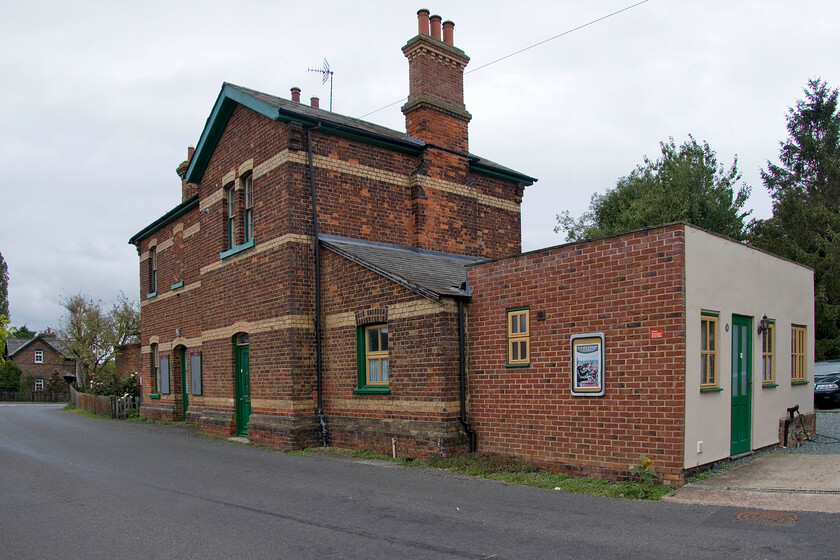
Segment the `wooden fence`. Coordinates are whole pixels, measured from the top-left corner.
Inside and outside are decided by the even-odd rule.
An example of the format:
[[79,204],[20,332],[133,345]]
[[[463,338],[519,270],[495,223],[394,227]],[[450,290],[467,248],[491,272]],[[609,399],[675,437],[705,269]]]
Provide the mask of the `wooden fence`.
[[70,399],[76,407],[93,412],[114,418],[123,419],[129,416],[133,412],[139,412],[139,408],[141,400],[139,397],[123,397],[94,395],[78,392],[71,386]]
[[70,399],[70,393],[38,392],[0,392],[0,401],[5,402],[20,402],[45,403],[68,402]]

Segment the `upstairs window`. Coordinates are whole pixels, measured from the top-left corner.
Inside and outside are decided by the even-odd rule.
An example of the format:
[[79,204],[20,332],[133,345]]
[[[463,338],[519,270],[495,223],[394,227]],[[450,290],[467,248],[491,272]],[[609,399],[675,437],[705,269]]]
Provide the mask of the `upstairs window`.
[[43,350],[39,349],[38,349],[34,351],[34,363],[39,364],[45,363],[44,362],[44,354]]
[[507,311],[507,318],[508,354],[507,365],[526,365],[530,364],[530,344],[529,313],[529,309],[513,309]]
[[246,243],[253,239],[253,184],[252,175],[250,175],[244,179],[244,205],[245,209],[244,214],[244,242]]
[[156,247],[149,248],[149,287],[148,294],[156,294],[157,290],[156,286],[157,284],[157,264]]
[[227,205],[226,214],[227,246],[228,249],[232,249],[236,245],[235,226],[236,204],[235,192],[233,184],[225,189],[225,193]]
[[718,385],[718,319],[717,315],[707,314],[703,314],[701,320],[701,389],[715,389]]

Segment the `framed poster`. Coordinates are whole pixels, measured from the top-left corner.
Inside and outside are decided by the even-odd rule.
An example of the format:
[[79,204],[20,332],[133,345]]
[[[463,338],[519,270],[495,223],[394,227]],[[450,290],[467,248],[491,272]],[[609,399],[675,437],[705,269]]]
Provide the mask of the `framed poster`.
[[571,395],[576,396],[603,396],[605,392],[604,379],[604,333],[586,333],[571,336]]

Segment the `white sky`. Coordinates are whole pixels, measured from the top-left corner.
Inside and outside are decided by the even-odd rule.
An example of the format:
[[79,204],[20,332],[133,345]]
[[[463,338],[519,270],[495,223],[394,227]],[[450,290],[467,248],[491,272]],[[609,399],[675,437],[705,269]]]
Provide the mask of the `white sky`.
[[[180,182],[174,170],[197,141],[224,80],[287,98],[292,85],[303,88],[302,97],[319,96],[323,108],[329,107],[329,87],[307,69],[319,67],[325,57],[335,72],[333,111],[357,117],[404,98],[408,92],[408,67],[400,48],[417,33],[416,12],[421,7],[455,22],[455,44],[472,58],[467,71],[635,3],[631,0],[524,1],[517,5],[496,0],[432,2],[223,1],[67,2],[0,2],[0,250],[8,266],[11,324],[39,331],[59,324],[62,298],[79,293],[109,304],[121,290],[133,299],[139,299],[138,256],[128,239],[180,202]],[[771,204],[758,174],[768,160],[777,161],[779,142],[787,137],[784,118],[810,78],[821,77],[834,87],[840,84],[840,3],[828,0],[651,0],[647,3],[465,76],[465,101],[471,114],[470,149],[474,153],[540,179],[526,191],[522,211],[524,251],[563,243],[563,236],[554,234],[555,214],[568,209],[577,217],[587,208],[592,194],[610,188],[647,156],[659,156],[659,142],[672,136],[680,144],[690,133],[716,150],[719,162],[729,166],[735,156],[753,193],[748,205],[760,219],[771,216]],[[404,131],[404,119],[399,102],[365,119]]]

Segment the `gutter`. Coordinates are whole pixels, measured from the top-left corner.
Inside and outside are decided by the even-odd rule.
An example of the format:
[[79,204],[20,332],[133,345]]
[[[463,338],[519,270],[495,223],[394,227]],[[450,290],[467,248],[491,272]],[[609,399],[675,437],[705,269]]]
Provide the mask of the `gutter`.
[[316,343],[316,371],[317,403],[316,414],[320,429],[321,446],[326,447],[328,442],[326,421],[323,411],[323,379],[322,356],[321,323],[321,297],[320,276],[321,272],[320,245],[316,196],[311,135],[311,130],[321,128],[320,120],[316,126],[307,128],[307,145],[308,167],[312,208],[313,232],[315,242],[314,257],[315,291],[315,312],[314,323]]

